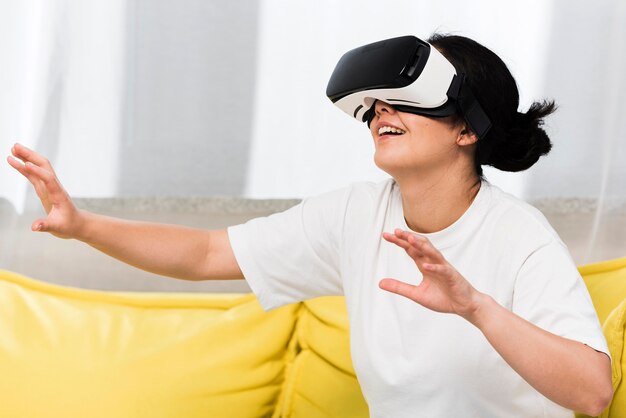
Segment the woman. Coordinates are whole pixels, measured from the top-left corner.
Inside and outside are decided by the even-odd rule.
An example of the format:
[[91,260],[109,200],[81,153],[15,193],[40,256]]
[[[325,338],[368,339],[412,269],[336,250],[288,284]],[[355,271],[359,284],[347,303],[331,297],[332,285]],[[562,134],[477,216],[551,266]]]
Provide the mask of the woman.
[[517,112],[519,98],[516,83],[503,62],[490,50],[465,37],[435,35],[428,41],[467,77],[467,83],[493,124],[480,141],[461,115],[435,118],[400,111],[387,103],[377,101],[368,121],[375,146],[375,163],[392,177],[381,184],[360,184],[310,199],[285,212],[222,230],[208,231],[112,219],[76,209],[61,185],[47,159],[16,143],[8,162],[31,182],[49,215],[33,223],[33,230],[49,232],[59,237],[78,239],[122,261],[157,274],[192,280],[245,278],[266,309],[320,295],[345,294],[351,326],[351,350],[355,369],[373,417],[458,416],[572,416],[571,409],[597,416],[609,403],[612,395],[610,358],[589,295],[563,243],[538,210],[493,186],[481,176],[483,163],[507,171],[521,171],[531,166],[552,147],[540,124],[555,109],[552,103],[534,103],[526,114]]

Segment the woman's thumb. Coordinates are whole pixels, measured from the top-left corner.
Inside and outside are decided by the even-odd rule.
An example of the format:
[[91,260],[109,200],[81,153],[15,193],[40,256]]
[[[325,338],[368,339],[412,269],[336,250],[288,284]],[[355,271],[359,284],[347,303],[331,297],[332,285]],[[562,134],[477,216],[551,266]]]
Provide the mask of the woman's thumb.
[[39,219],[34,222],[31,227],[32,231],[37,232],[44,232],[47,230],[47,226],[43,220]]

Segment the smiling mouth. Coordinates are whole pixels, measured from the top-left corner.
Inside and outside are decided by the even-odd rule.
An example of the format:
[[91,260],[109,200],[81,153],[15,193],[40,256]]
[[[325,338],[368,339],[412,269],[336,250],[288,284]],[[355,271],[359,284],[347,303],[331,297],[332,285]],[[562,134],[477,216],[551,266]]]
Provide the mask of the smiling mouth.
[[403,130],[402,129],[389,126],[384,126],[378,129],[378,133],[379,137],[388,136],[398,136],[403,134],[407,132]]

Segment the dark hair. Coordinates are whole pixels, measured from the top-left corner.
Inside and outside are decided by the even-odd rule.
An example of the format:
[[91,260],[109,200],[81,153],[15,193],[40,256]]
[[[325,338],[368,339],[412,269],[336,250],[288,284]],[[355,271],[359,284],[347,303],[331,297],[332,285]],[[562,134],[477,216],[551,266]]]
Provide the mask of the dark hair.
[[475,157],[475,167],[479,176],[484,179],[481,165],[489,165],[504,171],[522,171],[534,165],[542,155],[546,155],[551,149],[552,145],[548,136],[542,127],[544,118],[557,110],[554,101],[534,102],[526,113],[518,112],[519,94],[515,80],[502,60],[489,49],[466,37],[435,33],[427,41],[438,49],[455,67],[458,73],[465,73],[468,85],[492,122],[492,127],[484,137],[478,140]]

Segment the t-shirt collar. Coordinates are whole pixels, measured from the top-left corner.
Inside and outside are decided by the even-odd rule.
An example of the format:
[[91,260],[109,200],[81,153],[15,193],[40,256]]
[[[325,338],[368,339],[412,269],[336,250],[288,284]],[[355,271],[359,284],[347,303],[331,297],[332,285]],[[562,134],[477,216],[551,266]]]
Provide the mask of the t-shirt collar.
[[[453,223],[442,230],[430,233],[417,233],[429,239],[436,248],[441,249],[452,246],[462,238],[473,231],[473,227],[479,224],[481,219],[487,210],[489,201],[491,197],[491,185],[487,180],[482,180],[480,188],[475,198],[466,211]],[[395,198],[398,203],[396,206],[399,218],[399,224],[402,229],[410,231],[403,214],[402,199],[399,188],[396,183],[394,189]]]

